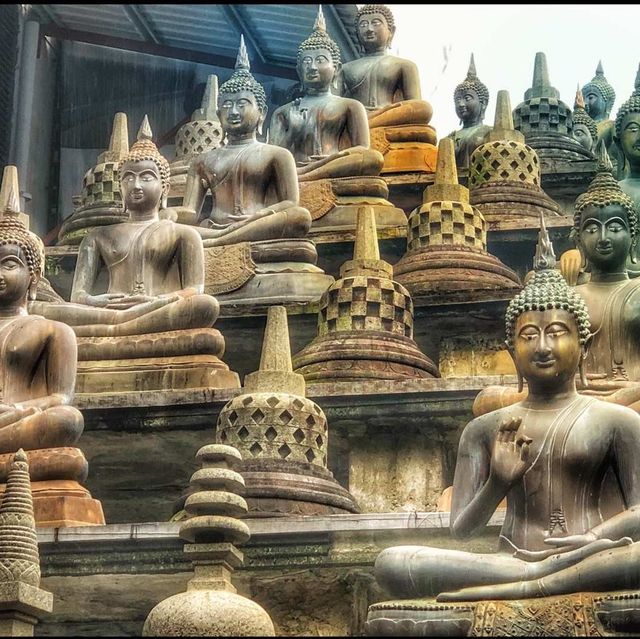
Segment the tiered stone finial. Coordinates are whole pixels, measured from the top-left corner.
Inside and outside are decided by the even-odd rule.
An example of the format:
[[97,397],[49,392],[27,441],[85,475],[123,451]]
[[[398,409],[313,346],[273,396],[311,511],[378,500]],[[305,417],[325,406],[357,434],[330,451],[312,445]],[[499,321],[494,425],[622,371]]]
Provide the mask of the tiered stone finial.
[[270,515],[310,515],[358,512],[358,507],[349,493],[337,483],[327,468],[328,430],[326,416],[318,405],[305,397],[305,380],[301,374],[293,372],[292,367],[286,309],[280,305],[269,308],[259,371],[246,375],[243,393],[226,404],[219,416],[216,431],[218,440],[224,444],[231,444],[241,451],[243,458],[240,468],[246,482],[246,495],[251,514]]
[[408,251],[393,268],[397,281],[406,286],[413,297],[452,301],[463,297],[465,301],[502,293],[507,290],[510,297],[521,285],[515,273],[486,251],[486,223],[481,213],[469,203],[469,190],[458,183],[453,139],[449,138],[440,139],[438,150],[438,162],[435,184],[425,189],[423,206],[413,211],[408,219]]
[[62,224],[58,237],[58,244],[78,244],[93,226],[115,224],[128,218],[123,209],[119,182],[118,167],[120,161],[129,151],[127,115],[119,111],[114,117],[108,149],[98,155],[96,166],[87,171],[84,177],[79,206]]
[[183,548],[194,564],[194,577],[189,581],[186,592],[175,595],[161,602],[149,613],[143,628],[143,636],[275,636],[275,631],[268,613],[256,603],[238,594],[231,582],[232,572],[243,563],[243,555],[235,545],[247,542],[250,536],[249,527],[239,518],[247,514],[247,505],[240,493],[244,488],[244,479],[235,469],[242,458],[235,448],[224,445],[209,445],[201,448],[195,458],[204,466],[192,475],[191,485],[195,490],[186,501],[185,508],[189,517],[181,524],[179,536],[187,542]]
[[550,83],[546,57],[543,52],[536,53],[532,85],[525,93],[523,102],[514,109],[514,118],[515,128],[522,131],[528,144],[536,150],[542,161],[546,159],[570,161],[591,159],[591,153],[572,137],[573,122],[571,110],[560,98],[559,93]]
[[26,453],[20,448],[12,458],[0,509],[0,603],[3,613],[0,617],[0,636],[33,636],[34,627],[38,622],[38,616],[52,611],[53,598],[52,594],[39,588],[41,573],[28,463]]
[[294,370],[304,375],[307,384],[323,382],[351,382],[390,379],[410,379],[439,376],[437,368],[419,349],[413,338],[413,302],[407,289],[392,278],[392,266],[379,258],[374,212],[371,207],[361,206],[358,213],[356,250],[353,258],[341,267],[340,278],[323,294],[320,303],[317,338],[294,357]]
[[528,218],[538,219],[541,210],[547,216],[559,216],[559,207],[541,188],[540,162],[536,151],[524,142],[524,135],[513,128],[513,123],[509,93],[503,90],[498,92],[494,128],[488,137],[488,141],[477,148],[472,154],[469,169],[470,202],[482,213],[490,228],[497,228],[501,225],[518,225]]

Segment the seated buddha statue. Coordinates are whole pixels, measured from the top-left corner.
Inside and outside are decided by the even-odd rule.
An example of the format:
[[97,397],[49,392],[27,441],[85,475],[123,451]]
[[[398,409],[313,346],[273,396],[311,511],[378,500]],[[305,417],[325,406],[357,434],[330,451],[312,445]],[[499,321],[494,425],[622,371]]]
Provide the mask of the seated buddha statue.
[[[333,280],[316,267],[317,255],[314,243],[304,238],[310,229],[312,220],[309,211],[299,205],[299,189],[295,162],[290,150],[257,141],[256,136],[261,131],[267,110],[266,94],[263,87],[252,76],[245,45],[242,37],[234,74],[219,89],[217,114],[227,141],[225,145],[197,156],[190,164],[183,205],[166,211],[176,213],[179,219],[198,219],[207,193],[212,197],[212,212],[196,229],[203,239],[207,266],[205,273],[205,291],[219,297],[221,302],[228,299],[237,304],[239,297],[254,301],[267,296],[279,302],[292,298],[305,301],[317,299]],[[245,277],[234,278],[235,266],[249,264]],[[244,251],[246,259],[238,259],[238,251]]]
[[[398,598],[436,597],[438,602],[539,598],[583,591],[597,592],[640,587],[638,564],[640,529],[640,484],[636,471],[640,445],[640,416],[632,410],[577,393],[575,377],[588,351],[592,336],[586,304],[574,288],[569,287],[555,267],[555,259],[548,240],[539,245],[534,265],[535,273],[526,286],[510,303],[505,316],[508,348],[519,374],[528,382],[529,394],[523,401],[474,419],[463,430],[457,455],[450,523],[451,534],[458,539],[470,538],[483,529],[503,497],[508,501],[497,552],[484,554],[422,546],[399,546],[384,550],[375,561],[377,582]],[[530,633],[535,629],[546,620],[531,616]]]
[[90,498],[90,493],[79,484],[87,478],[88,464],[81,450],[74,447],[83,431],[84,425],[82,414],[70,405],[74,394],[77,349],[75,335],[67,325],[28,313],[28,301],[35,298],[37,288],[44,269],[44,247],[39,238],[29,231],[19,217],[18,189],[10,191],[8,201],[1,203],[0,224],[0,483],[6,482],[12,455],[22,447],[27,453],[30,467],[36,522],[41,526],[57,526],[105,524],[100,503]]
[[486,141],[487,134],[491,131],[491,127],[483,123],[484,117],[489,100],[489,91],[485,84],[478,79],[473,55],[472,53],[466,79],[455,88],[454,95],[454,102],[456,114],[460,119],[463,128],[448,134],[454,140],[456,156],[456,165],[460,168],[469,168],[470,157],[474,150]]
[[356,99],[364,105],[367,110],[371,135],[371,146],[383,153],[386,162],[381,172],[435,171],[436,155],[436,131],[429,125],[433,112],[431,105],[422,99],[418,69],[413,62],[387,53],[396,30],[393,14],[387,6],[380,4],[363,5],[358,11],[354,22],[358,39],[365,55],[347,63],[342,66],[340,92],[343,96]]
[[299,45],[297,60],[297,71],[303,87],[303,96],[277,108],[272,117],[269,131],[270,142],[290,150],[296,162],[301,205],[310,211],[313,221],[311,233],[315,233],[321,227],[355,230],[358,207],[364,204],[373,206],[379,227],[406,225],[406,215],[387,201],[388,188],[384,179],[379,176],[385,160],[380,152],[370,148],[369,124],[364,106],[355,99],[334,95],[331,90],[341,66],[340,48],[327,34],[321,7],[312,34]]
[[[218,316],[219,306],[215,298],[204,294],[204,263],[202,241],[195,228],[158,217],[161,204],[165,204],[169,186],[169,166],[152,141],[152,133],[146,115],[135,143],[118,167],[124,205],[130,217],[127,221],[94,229],[87,234],[80,245],[71,295],[71,303],[85,306],[85,311],[70,322],[79,338],[78,343],[80,365],[79,392],[97,392],[113,380],[114,388],[148,390],[162,388],[173,380],[176,388],[209,386],[236,387],[239,379],[218,359],[224,351],[224,339],[218,331],[211,328]],[[108,272],[107,292],[101,292],[96,282],[103,266]],[[69,314],[68,309],[50,307],[49,317],[54,313]],[[131,380],[126,370],[148,371]],[[85,377],[90,373],[96,387],[92,386]]]
[[584,97],[580,89],[578,87],[574,104],[572,137],[580,143],[584,148],[593,153],[595,149],[598,139],[598,131],[596,123],[586,111]]
[[635,81],[635,89],[630,97],[618,110],[615,121],[614,136],[616,147],[622,156],[621,161],[624,167],[624,177],[620,181],[620,186],[625,193],[634,200],[637,209],[640,209],[640,66]]

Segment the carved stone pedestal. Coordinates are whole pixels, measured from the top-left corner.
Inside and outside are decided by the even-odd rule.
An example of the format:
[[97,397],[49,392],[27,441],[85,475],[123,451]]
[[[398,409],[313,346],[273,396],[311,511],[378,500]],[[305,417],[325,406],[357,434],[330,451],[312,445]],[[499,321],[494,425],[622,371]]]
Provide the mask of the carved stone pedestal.
[[570,595],[521,600],[448,603],[439,603],[432,599],[385,601],[370,606],[365,629],[366,636],[514,636],[626,636],[640,631],[640,592],[622,591],[613,593],[578,593]]

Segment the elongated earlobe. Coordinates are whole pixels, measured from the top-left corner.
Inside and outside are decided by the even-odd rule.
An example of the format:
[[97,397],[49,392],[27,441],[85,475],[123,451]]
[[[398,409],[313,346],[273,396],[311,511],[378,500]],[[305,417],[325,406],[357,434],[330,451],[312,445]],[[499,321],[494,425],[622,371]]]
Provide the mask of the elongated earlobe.
[[583,356],[580,360],[579,363],[579,371],[580,381],[583,388],[587,388],[588,386],[588,382],[584,368],[584,359],[586,356],[586,351]]
[[518,370],[517,372],[518,392],[518,393],[522,393],[523,391],[524,385],[524,381],[522,376],[520,372]]

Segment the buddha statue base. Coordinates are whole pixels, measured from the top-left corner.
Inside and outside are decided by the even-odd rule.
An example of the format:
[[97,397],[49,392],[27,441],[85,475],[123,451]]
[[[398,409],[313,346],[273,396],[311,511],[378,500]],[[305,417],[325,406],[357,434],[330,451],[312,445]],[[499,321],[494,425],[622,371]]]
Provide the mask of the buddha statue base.
[[300,205],[310,211],[313,222],[308,235],[312,238],[320,234],[330,232],[354,232],[356,227],[357,213],[360,207],[369,205],[373,208],[378,230],[393,227],[406,227],[407,218],[404,212],[388,201],[389,191],[385,179],[375,176],[357,176],[300,182]]
[[384,158],[384,164],[380,172],[382,174],[397,173],[424,172],[428,173],[435,172],[437,161],[436,132],[434,128],[428,125],[414,125],[375,127],[370,129],[371,141],[371,148],[381,152]]
[[75,210],[69,217],[64,220],[58,235],[57,245],[79,245],[84,237],[95,227],[111,225],[122,222],[128,221],[129,215],[123,209],[121,205],[106,205],[101,203],[81,207]]
[[640,631],[640,593],[632,590],[607,593],[582,593],[533,599],[480,601],[476,602],[440,603],[433,599],[400,600],[380,602],[370,606],[365,629],[365,636],[399,636],[403,637],[428,636],[510,636],[629,636]]
[[225,246],[205,247],[205,293],[215,296],[221,305],[240,305],[304,303],[317,301],[325,290],[332,284],[333,278],[316,266],[317,254],[314,243],[305,239],[280,239],[257,242],[246,242]]
[[517,275],[494,256],[484,251],[465,246],[447,245],[434,245],[421,250],[419,249],[405,254],[394,266],[394,279],[407,288],[413,299],[418,297],[443,304],[458,301],[475,301],[496,295],[511,298],[522,288]]
[[[35,521],[38,527],[62,527],[96,525],[105,525],[105,519],[100,501],[92,498],[90,492],[81,485],[88,473],[88,464],[81,450],[71,447],[54,448],[30,450],[26,451],[30,472]],[[6,482],[11,462],[13,458],[13,453],[0,454],[0,481]],[[6,483],[2,483],[0,487],[0,499],[4,492]]]
[[331,382],[351,382],[377,380],[400,380],[439,377],[438,369],[432,361],[421,352],[413,339],[390,332],[364,329],[365,330],[340,331],[317,337],[293,358],[294,371],[303,375],[307,384]]

